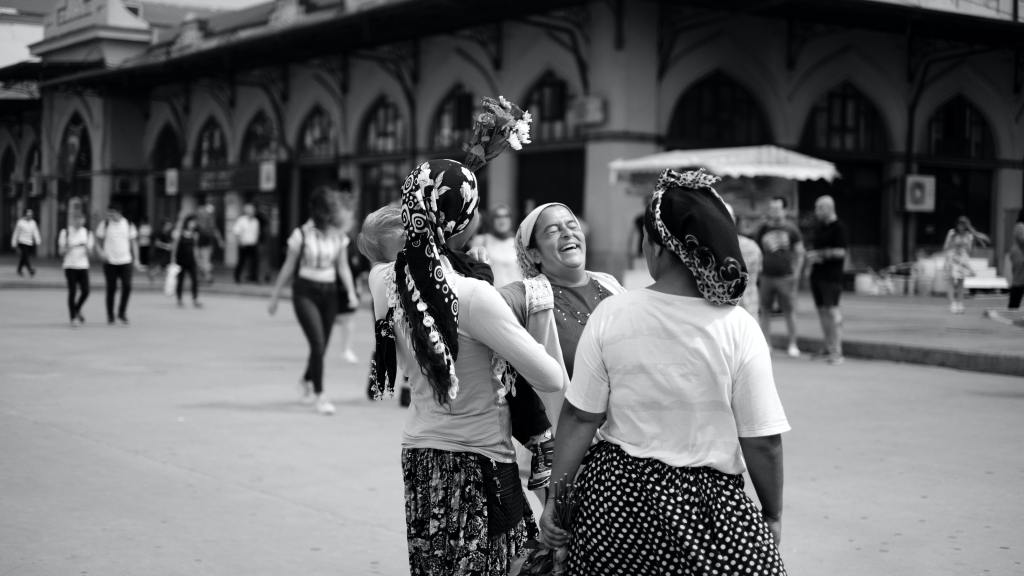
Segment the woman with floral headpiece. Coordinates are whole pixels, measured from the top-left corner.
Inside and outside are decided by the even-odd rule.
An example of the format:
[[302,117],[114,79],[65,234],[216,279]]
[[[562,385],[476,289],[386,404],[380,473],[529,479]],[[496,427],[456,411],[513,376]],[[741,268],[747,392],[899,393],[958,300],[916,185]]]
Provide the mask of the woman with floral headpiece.
[[[542,538],[551,546],[568,546],[568,572],[575,575],[649,574],[785,574],[778,550],[782,504],[782,451],[780,434],[790,429],[774,384],[768,345],[754,318],[737,306],[748,280],[733,223],[724,203],[711,186],[718,179],[698,171],[682,174],[669,170],[660,179],[645,212],[643,252],[655,284],[608,299],[592,314],[578,346],[573,375],[559,419],[552,476],[555,484],[574,483],[571,498],[556,505],[575,510],[570,526],[557,526],[555,498],[549,499],[541,519]],[[743,471],[747,468],[762,506],[759,511],[743,490]],[[586,468],[575,477],[586,453]],[[601,442],[590,445],[599,428]]]
[[[557,391],[563,386],[558,365],[518,323],[494,287],[476,274],[462,252],[479,225],[477,181],[471,167],[453,160],[432,160],[415,167],[402,186],[402,221],[405,232],[405,245],[385,278],[388,308],[386,319],[377,326],[377,369],[390,373],[383,383],[392,392],[395,372],[407,376],[412,396],[402,442],[402,463],[405,491],[408,545],[411,575],[506,575],[529,537],[536,535],[536,526],[519,483],[506,397],[509,389],[495,356],[503,358],[540,390]],[[470,146],[470,166],[473,158],[490,159],[507,144],[520,144],[514,121],[481,131],[487,144],[477,152]],[[396,366],[389,366],[386,357],[394,357]]]

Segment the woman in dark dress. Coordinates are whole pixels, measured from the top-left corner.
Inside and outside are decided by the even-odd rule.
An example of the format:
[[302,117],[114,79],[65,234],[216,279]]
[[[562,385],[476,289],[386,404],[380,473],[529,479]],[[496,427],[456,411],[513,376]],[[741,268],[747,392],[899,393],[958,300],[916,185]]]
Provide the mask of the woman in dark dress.
[[176,294],[178,307],[183,307],[182,296],[185,276],[188,275],[191,281],[191,293],[194,307],[198,308],[202,306],[198,299],[198,271],[196,251],[199,234],[196,218],[190,215],[183,222],[180,230],[176,235],[172,249],[172,261],[181,267],[177,279]]

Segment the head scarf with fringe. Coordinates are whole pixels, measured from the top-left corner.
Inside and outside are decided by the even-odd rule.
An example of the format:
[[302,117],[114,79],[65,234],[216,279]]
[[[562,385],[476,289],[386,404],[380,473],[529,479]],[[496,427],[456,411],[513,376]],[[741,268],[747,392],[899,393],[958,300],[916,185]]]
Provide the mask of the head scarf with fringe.
[[459,384],[455,371],[455,362],[458,356],[458,324],[459,302],[447,274],[450,264],[445,261],[449,251],[446,241],[469,226],[477,212],[479,198],[476,178],[471,170],[455,160],[430,160],[414,168],[402,187],[402,220],[406,235],[405,246],[395,264],[395,284],[402,314],[408,326],[413,350],[421,369],[428,379],[440,404],[456,398]]
[[651,199],[647,216],[658,236],[661,244],[679,258],[695,278],[698,290],[705,300],[715,305],[737,305],[742,297],[748,281],[748,273],[739,247],[736,229],[725,203],[712,186],[719,178],[700,170],[682,173],[667,169],[660,176]]

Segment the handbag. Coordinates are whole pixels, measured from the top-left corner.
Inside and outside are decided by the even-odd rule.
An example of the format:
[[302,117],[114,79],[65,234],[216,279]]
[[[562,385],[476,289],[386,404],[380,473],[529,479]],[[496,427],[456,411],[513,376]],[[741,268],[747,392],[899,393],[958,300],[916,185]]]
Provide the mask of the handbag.
[[181,272],[181,266],[175,263],[170,263],[167,267],[163,290],[165,295],[169,296],[173,296],[176,292],[178,276]]
[[519,469],[516,463],[500,463],[478,454],[487,501],[488,515],[488,532],[490,537],[498,536],[514,528],[524,518],[524,507],[526,503],[519,477]]

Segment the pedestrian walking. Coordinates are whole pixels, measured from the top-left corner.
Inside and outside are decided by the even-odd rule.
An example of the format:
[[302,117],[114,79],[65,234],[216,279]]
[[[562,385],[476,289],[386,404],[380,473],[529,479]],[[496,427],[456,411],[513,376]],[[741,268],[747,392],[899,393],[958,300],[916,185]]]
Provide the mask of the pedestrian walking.
[[246,203],[243,207],[243,214],[237,218],[232,228],[232,232],[238,243],[238,259],[234,274],[234,280],[236,284],[241,282],[244,273],[246,281],[259,283],[259,244],[261,236],[261,225],[259,220],[256,216],[256,211],[253,203]]
[[[699,171],[681,174],[668,169],[660,178],[645,215],[644,254],[655,284],[607,299],[593,313],[578,345],[574,376],[568,387],[557,430],[553,482],[574,485],[569,501],[549,498],[541,520],[541,533],[547,545],[568,547],[568,573],[581,576],[615,574],[786,574],[780,555],[783,474],[781,434],[790,428],[776,390],[768,345],[754,318],[738,307],[747,279],[733,223],[719,195],[710,187],[718,179]],[[571,502],[576,509],[570,525],[558,526],[554,507]],[[761,504],[760,511],[744,491],[743,471],[748,471]],[[587,464],[577,477],[585,453]]]
[[[738,232],[737,238],[740,249],[748,274],[748,282],[743,294],[740,305],[750,313],[755,319],[759,317],[760,300],[757,286],[763,265],[763,255],[757,242]],[[734,222],[737,223],[737,217],[731,205],[725,204]]]
[[948,231],[944,242],[943,249],[945,256],[945,273],[948,281],[947,294],[950,304],[950,312],[954,314],[961,314],[965,313],[964,299],[965,291],[964,284],[966,278],[975,275],[970,262],[971,254],[975,246],[988,246],[991,242],[989,236],[976,230],[967,216],[961,215],[957,220],[955,227]]
[[276,313],[281,291],[288,281],[292,280],[292,301],[295,314],[309,346],[309,352],[304,372],[299,382],[303,400],[314,400],[315,408],[320,414],[329,415],[335,413],[335,407],[324,395],[324,358],[339,305],[338,279],[343,273],[343,263],[347,260],[345,244],[339,231],[341,206],[340,193],[327,187],[317,187],[310,198],[310,219],[294,230],[287,241],[287,254],[272,292],[268,308],[271,315]]
[[801,233],[796,226],[787,221],[786,212],[788,203],[784,197],[774,197],[768,203],[768,221],[759,230],[756,237],[763,254],[763,267],[759,283],[760,308],[759,313],[760,324],[765,336],[771,342],[771,321],[773,307],[777,301],[785,320],[788,339],[787,354],[791,357],[800,357],[800,351],[797,344],[797,334],[795,318],[795,305],[799,280],[802,269],[805,250]]
[[195,215],[189,215],[183,221],[180,230],[176,231],[171,251],[172,261],[180,267],[176,282],[176,297],[178,307],[183,307],[183,290],[185,278],[187,275],[191,282],[191,293],[193,306],[200,309],[202,306],[198,299],[199,292],[197,251],[200,234],[197,221]]
[[139,262],[147,268],[147,274],[151,263],[153,238],[154,234],[153,227],[144,216],[140,221],[138,227]]
[[34,219],[34,211],[26,208],[22,217],[17,222],[12,235],[11,247],[18,250],[19,260],[17,267],[18,276],[23,276],[23,270],[27,269],[31,277],[35,275],[35,269],[32,265],[31,259],[35,254],[37,247],[42,242],[38,226]]
[[197,264],[202,282],[213,283],[214,279],[213,272],[214,268],[213,257],[215,248],[223,249],[224,241],[216,221],[216,209],[212,201],[208,200],[198,208],[195,213],[200,234],[197,251]]
[[476,236],[471,243],[471,247],[480,247],[486,250],[488,261],[494,276],[494,286],[499,289],[507,284],[522,280],[522,276],[517,259],[514,235],[515,233],[511,211],[508,206],[501,204],[492,210],[488,223],[488,229],[483,233]]
[[815,199],[815,214],[818,224],[813,237],[814,249],[807,252],[806,259],[811,264],[810,283],[813,297],[822,328],[825,346],[824,354],[828,363],[834,365],[841,364],[844,360],[842,349],[842,316],[840,308],[840,302],[843,286],[843,272],[847,251],[847,232],[844,224],[838,219],[834,199],[827,194]]
[[144,271],[139,261],[137,228],[123,216],[120,204],[113,203],[108,206],[106,218],[99,224],[95,233],[97,239],[96,248],[102,260],[105,280],[105,298],[108,324],[114,324],[115,320],[114,300],[120,283],[120,296],[116,319],[125,325],[129,324],[127,316],[127,309],[132,287],[133,268]]
[[165,275],[168,265],[172,262],[171,257],[173,248],[175,227],[173,222],[169,219],[165,219],[161,222],[160,229],[154,234],[153,241],[151,263],[147,268],[147,275],[151,283],[156,276]]
[[71,327],[76,327],[85,323],[85,319],[81,312],[82,308],[90,293],[89,260],[89,253],[94,249],[94,239],[92,234],[85,225],[85,216],[79,213],[69,215],[69,225],[58,233],[58,241],[59,253],[63,256],[62,265],[68,290],[67,303]]
[[479,199],[476,177],[464,164],[451,160],[433,160],[415,167],[401,190],[406,244],[388,273],[386,295],[391,314],[398,373],[408,376],[412,392],[411,415],[403,432],[402,459],[411,575],[446,574],[457,576],[476,574],[507,574],[529,535],[536,535],[536,526],[520,485],[511,436],[507,398],[510,391],[491,367],[496,353],[538,389],[555,392],[561,388],[563,376],[559,366],[517,321],[494,287],[484,280],[456,271],[457,264],[478,222],[477,207]]

